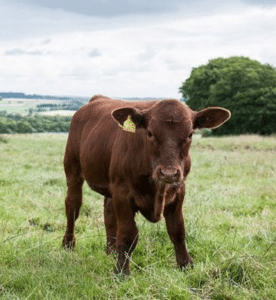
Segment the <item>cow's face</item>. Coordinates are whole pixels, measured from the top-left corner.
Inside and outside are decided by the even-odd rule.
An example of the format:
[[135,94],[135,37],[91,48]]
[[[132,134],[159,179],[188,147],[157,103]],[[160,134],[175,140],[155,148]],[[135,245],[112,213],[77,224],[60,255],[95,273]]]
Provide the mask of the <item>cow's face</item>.
[[198,112],[194,112],[181,102],[176,100],[164,100],[159,102],[149,109],[142,111],[128,107],[118,109],[112,112],[113,118],[119,123],[122,128],[135,134],[136,129],[142,130],[146,140],[147,149],[151,160],[153,173],[152,176],[155,181],[176,185],[182,182],[185,176],[184,172],[186,159],[189,155],[189,150],[192,140],[194,130],[198,128],[214,128],[219,126],[230,118],[230,112],[222,108],[208,108]]
[[166,100],[168,101],[161,101],[145,114],[148,121],[145,131],[147,138],[147,142],[153,168],[153,178],[157,181],[172,184],[176,184],[182,182],[184,177],[183,171],[184,169],[185,159],[189,154],[189,150],[192,139],[193,131],[194,131],[192,121],[192,111],[187,107],[178,101]]

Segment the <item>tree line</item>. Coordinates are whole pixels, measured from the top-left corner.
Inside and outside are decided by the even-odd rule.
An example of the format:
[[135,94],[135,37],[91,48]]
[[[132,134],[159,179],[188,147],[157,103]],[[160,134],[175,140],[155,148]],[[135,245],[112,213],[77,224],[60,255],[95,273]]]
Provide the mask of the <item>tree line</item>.
[[69,100],[73,99],[69,97],[61,97],[46,95],[46,96],[34,94],[30,95],[24,93],[18,92],[0,92],[0,98],[10,98],[27,99],[40,99],[57,100]]
[[69,101],[65,103],[61,103],[57,104],[53,103],[44,103],[36,105],[36,107],[34,108],[30,108],[29,110],[29,114],[33,114],[39,112],[49,111],[62,110],[70,110],[75,111],[79,109],[84,104],[83,101],[80,101],[76,100],[74,101]]
[[19,114],[8,114],[5,110],[0,113],[0,134],[21,133],[32,133],[55,132],[68,132],[69,130],[70,124],[72,117],[66,116],[45,116],[37,114],[33,115],[23,116]]

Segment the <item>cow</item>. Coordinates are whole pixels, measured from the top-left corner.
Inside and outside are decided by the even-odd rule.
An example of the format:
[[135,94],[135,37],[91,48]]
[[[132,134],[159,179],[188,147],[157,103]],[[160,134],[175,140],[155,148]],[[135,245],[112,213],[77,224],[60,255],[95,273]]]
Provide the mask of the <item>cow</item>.
[[149,222],[157,222],[164,216],[169,237],[174,245],[177,264],[180,268],[184,268],[188,265],[193,265],[193,261],[186,250],[184,220],[182,210],[185,191],[185,180],[190,172],[191,162],[189,151],[195,129],[208,128],[215,128],[221,125],[229,119],[231,115],[227,109],[216,107],[211,107],[195,112],[178,100],[172,99],[148,101],[132,101],[114,100],[97,94],[85,105],[76,112],[72,119],[64,159],[64,165],[68,188],[65,202],[67,221],[67,225],[63,241],[63,246],[68,249],[75,247],[74,227],[82,202],[82,186],[85,179],[91,189],[104,196],[104,218],[107,242],[106,253],[117,252],[117,264],[114,273],[130,274],[129,261],[132,252],[136,246],[138,239],[138,231],[135,221],[135,216],[139,211]]

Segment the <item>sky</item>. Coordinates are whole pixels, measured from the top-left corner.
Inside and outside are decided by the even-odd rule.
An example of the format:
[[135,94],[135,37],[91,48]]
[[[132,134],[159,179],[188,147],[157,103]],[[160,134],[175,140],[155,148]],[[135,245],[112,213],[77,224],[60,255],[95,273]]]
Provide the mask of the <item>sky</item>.
[[276,66],[276,2],[272,0],[253,1],[237,0],[211,0],[151,0],[0,0],[0,92],[22,92],[29,94],[90,97],[95,94],[101,94],[111,97],[123,98],[138,97],[174,98],[180,99],[179,87],[190,75],[192,68],[205,64],[211,59],[219,57],[243,56]]

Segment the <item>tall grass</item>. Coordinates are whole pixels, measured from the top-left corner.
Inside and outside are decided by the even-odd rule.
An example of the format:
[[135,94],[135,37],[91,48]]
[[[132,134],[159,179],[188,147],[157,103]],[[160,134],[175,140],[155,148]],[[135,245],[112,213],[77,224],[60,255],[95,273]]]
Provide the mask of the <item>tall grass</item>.
[[66,192],[65,179],[62,167],[63,154],[67,135],[50,135],[16,135],[5,137],[5,141],[0,144],[0,299],[200,299],[214,299],[218,300],[239,299],[276,299],[276,219],[276,137],[262,138],[255,136],[195,139],[192,146],[192,170],[186,182],[187,191],[184,209],[186,224],[188,249],[195,262],[194,268],[182,272],[177,269],[173,247],[167,235],[164,220],[156,224],[151,224],[138,214],[136,218],[140,233],[138,245],[133,253],[131,265],[132,275],[125,280],[112,276],[116,258],[105,254],[105,234],[103,218],[103,198],[84,185],[84,202],[76,227],[77,248],[72,252],[64,251],[60,246],[65,227],[64,200]]

